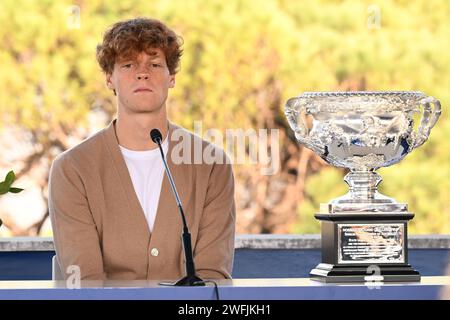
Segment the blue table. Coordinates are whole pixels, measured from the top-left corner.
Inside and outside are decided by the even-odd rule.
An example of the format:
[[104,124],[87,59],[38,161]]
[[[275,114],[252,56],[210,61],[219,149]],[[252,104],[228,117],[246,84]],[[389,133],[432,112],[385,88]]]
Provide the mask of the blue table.
[[[308,300],[327,299],[352,300],[356,299],[385,300],[397,299],[406,300],[422,299],[426,300],[439,299],[440,294],[445,286],[450,284],[450,277],[437,276],[435,277],[422,277],[421,283],[395,283],[383,284],[377,283],[355,284],[325,284],[313,281],[307,278],[259,279],[245,279],[223,280],[216,281],[218,285],[220,300]],[[216,298],[213,285],[205,287],[171,287],[159,286],[157,281],[142,281],[82,281],[79,288],[72,289],[67,287],[65,281],[0,281],[0,300],[27,300],[31,299],[48,300],[70,300],[74,299],[93,300],[212,300]]]

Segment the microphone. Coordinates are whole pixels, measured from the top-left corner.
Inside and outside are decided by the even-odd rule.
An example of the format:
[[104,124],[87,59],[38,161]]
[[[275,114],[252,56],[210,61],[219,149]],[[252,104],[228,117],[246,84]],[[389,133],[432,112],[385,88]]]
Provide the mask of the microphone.
[[185,262],[186,276],[173,283],[161,282],[160,285],[173,286],[205,286],[203,280],[196,276],[193,256],[192,249],[191,236],[189,232],[182,204],[177,191],[169,168],[165,159],[164,153],[161,145],[162,139],[161,132],[157,129],[152,129],[150,133],[150,137],[152,141],[158,145],[165,168],[166,173],[171,185],[172,190],[176,199],[177,204],[182,219],[183,225],[183,230],[182,239],[183,247],[185,258]]

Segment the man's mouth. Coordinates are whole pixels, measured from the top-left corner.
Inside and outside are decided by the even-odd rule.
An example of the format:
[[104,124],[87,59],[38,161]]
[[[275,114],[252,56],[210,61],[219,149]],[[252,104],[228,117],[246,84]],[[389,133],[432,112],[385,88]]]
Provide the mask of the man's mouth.
[[152,92],[154,91],[149,88],[138,88],[134,90],[134,93],[141,92]]

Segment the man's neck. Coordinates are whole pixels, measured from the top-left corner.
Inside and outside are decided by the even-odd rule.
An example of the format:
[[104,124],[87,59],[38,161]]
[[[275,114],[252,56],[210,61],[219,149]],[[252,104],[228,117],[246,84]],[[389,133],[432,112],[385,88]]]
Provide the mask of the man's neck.
[[120,145],[127,149],[137,151],[143,151],[157,148],[157,144],[152,141],[150,137],[150,131],[156,128],[161,132],[163,142],[168,134],[168,120],[165,112],[164,111],[157,114],[147,114],[143,113],[139,114],[126,114],[119,112],[116,123],[116,134]]

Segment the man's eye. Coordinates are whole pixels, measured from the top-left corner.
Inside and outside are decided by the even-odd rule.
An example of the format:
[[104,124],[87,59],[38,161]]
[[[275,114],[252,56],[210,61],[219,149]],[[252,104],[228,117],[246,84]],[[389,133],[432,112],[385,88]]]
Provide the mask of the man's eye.
[[131,64],[127,64],[122,66],[124,67],[122,68],[130,68],[131,66]]
[[157,67],[161,67],[161,65],[159,64],[151,64],[153,65],[151,66],[156,68]]

